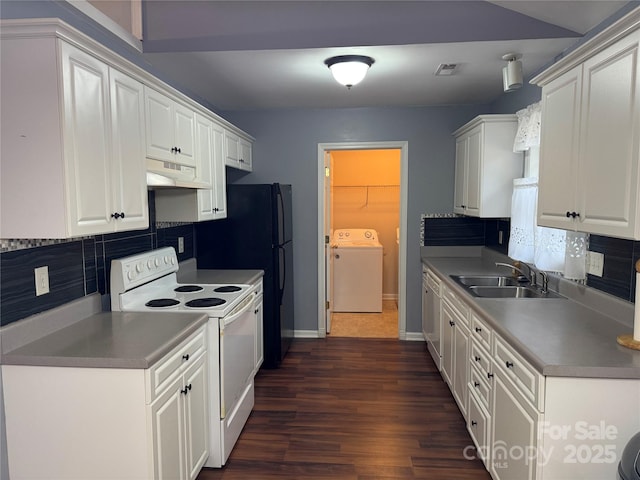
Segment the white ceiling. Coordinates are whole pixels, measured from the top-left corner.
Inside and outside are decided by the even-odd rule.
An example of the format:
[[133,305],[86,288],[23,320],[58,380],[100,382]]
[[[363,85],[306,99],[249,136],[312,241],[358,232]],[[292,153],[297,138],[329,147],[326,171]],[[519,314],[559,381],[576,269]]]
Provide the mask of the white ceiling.
[[[502,94],[502,55],[509,52],[521,53],[525,78],[530,78],[587,32],[628,3],[624,1],[477,1],[418,2],[384,1],[366,2],[270,2],[203,2],[152,0],[147,2],[145,52],[146,59],[168,78],[204,99],[220,110],[392,106],[415,106],[490,103]],[[371,56],[376,60],[364,81],[350,90],[336,83],[323,61],[331,56],[353,53]],[[453,76],[438,77],[433,74],[440,63],[456,63],[458,68]],[[326,8],[335,10],[338,26],[328,29]],[[381,17],[389,29],[380,24]],[[269,16],[277,9],[278,15]],[[341,9],[350,5],[352,10]],[[325,10],[308,10],[312,7]]]

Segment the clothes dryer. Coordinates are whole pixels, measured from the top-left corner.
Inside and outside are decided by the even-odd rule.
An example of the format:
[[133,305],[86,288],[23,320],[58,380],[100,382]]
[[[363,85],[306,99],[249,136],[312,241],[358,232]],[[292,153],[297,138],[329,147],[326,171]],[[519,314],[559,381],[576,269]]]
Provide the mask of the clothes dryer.
[[337,312],[382,312],[383,256],[383,247],[379,242],[377,232],[372,229],[338,229],[334,231],[332,243],[333,267],[333,288],[332,311]]

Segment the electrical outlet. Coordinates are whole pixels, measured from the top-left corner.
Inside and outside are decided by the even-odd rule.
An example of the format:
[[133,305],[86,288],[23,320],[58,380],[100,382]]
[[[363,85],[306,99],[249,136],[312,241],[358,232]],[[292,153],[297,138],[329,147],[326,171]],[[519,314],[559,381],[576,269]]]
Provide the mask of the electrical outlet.
[[499,230],[498,235],[498,242],[501,246],[503,243],[503,231],[501,230]]
[[604,254],[596,252],[588,251],[587,254],[587,273],[596,276],[601,277],[603,276]]
[[178,253],[184,253],[184,237],[178,237]]
[[50,290],[49,285],[49,281],[48,266],[43,266],[34,269],[35,281],[36,292],[36,296],[47,294]]

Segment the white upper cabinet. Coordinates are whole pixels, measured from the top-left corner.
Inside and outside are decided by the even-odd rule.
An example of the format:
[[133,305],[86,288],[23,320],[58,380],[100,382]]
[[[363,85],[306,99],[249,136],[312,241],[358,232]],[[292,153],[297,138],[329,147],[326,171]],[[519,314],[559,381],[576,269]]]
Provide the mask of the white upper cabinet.
[[194,111],[163,94],[147,87],[145,89],[146,120],[147,157],[155,159],[173,162],[195,167],[196,163],[195,156],[195,115]]
[[65,238],[143,228],[148,228],[148,210],[144,162],[142,85],[86,52],[59,39],[51,37],[3,37],[1,48],[2,128],[1,165],[1,238]]
[[454,200],[454,212],[466,215],[480,217],[510,217],[513,179],[521,177],[523,172],[523,154],[513,152],[513,144],[517,128],[517,120],[515,115],[481,115],[454,132],[456,143]]
[[542,119],[538,217],[539,225],[623,238],[640,239],[639,203],[640,115],[640,66],[638,57],[640,41],[640,13],[636,12],[635,16],[627,16],[619,25],[607,30],[533,80],[542,87],[543,114]]
[[219,124],[200,114],[196,114],[195,127],[195,154],[198,176],[198,180],[213,187],[206,189],[158,189],[155,194],[156,208],[156,220],[164,221],[196,222],[226,218],[226,178],[224,152],[224,129]]
[[225,159],[226,165],[235,168],[248,171],[252,171],[252,143],[228,130],[225,130]]

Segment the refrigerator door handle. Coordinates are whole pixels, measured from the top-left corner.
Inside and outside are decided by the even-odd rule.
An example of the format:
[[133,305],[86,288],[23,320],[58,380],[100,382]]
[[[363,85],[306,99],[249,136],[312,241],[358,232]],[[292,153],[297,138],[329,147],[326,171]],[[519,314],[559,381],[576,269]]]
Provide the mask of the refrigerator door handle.
[[[283,245],[278,245],[279,265],[281,268],[279,278],[281,278],[281,285],[279,285],[279,305],[283,305],[282,304],[286,282],[286,257]],[[281,266],[280,263],[280,258],[281,260]]]
[[277,192],[276,194],[278,203],[278,229],[279,227],[278,236],[278,244],[283,244],[286,238],[284,214],[284,201],[281,188],[280,190],[280,184],[276,184]]

